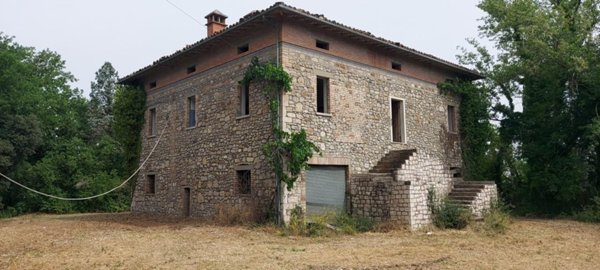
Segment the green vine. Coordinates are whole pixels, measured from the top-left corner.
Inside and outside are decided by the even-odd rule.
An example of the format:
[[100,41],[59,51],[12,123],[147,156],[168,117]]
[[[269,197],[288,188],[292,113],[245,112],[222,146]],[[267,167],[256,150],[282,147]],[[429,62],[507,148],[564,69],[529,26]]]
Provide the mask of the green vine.
[[320,153],[319,149],[315,144],[308,140],[304,128],[297,132],[287,132],[282,129],[279,121],[280,107],[280,98],[282,91],[287,92],[291,91],[291,76],[282,68],[272,63],[260,63],[258,58],[254,57],[246,71],[244,77],[240,83],[243,85],[250,85],[252,82],[257,88],[262,90],[269,103],[270,116],[272,124],[273,140],[266,143],[261,147],[263,151],[279,180],[286,184],[288,191],[292,189],[302,170],[309,167],[307,163],[314,153]]
[[459,113],[460,121],[460,135],[463,165],[464,165],[463,171],[464,177],[468,180],[493,180],[494,171],[494,148],[495,131],[492,125],[489,121],[489,113],[488,108],[491,108],[489,94],[484,87],[479,86],[475,83],[468,81],[455,80],[457,81],[448,81],[438,84],[438,87],[444,94],[453,93],[460,96],[461,100]]

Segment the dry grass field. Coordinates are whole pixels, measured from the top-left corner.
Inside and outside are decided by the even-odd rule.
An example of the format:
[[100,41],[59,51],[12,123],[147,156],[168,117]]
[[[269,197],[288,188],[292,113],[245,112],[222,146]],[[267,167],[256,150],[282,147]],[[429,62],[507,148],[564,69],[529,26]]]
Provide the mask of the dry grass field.
[[209,225],[197,221],[169,220],[133,216],[127,213],[117,214],[38,215],[28,215],[10,219],[0,220],[0,269],[600,269],[600,225],[561,220],[516,220],[506,235],[489,236],[476,230],[454,231],[411,232],[400,229],[388,232],[314,238],[304,237],[280,236],[274,227],[224,227]]

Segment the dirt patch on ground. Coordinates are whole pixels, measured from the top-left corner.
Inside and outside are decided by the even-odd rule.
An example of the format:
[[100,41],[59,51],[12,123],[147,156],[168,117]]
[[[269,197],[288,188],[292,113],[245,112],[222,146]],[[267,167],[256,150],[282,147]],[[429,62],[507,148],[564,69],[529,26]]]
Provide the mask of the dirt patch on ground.
[[341,236],[318,238],[280,236],[274,227],[222,227],[210,225],[199,221],[141,217],[123,213],[118,214],[29,215],[0,221],[0,269],[597,269],[600,264],[600,225],[561,220],[516,220],[506,235],[490,236],[472,230],[456,231],[411,232],[400,230],[383,233],[368,233],[351,236]]

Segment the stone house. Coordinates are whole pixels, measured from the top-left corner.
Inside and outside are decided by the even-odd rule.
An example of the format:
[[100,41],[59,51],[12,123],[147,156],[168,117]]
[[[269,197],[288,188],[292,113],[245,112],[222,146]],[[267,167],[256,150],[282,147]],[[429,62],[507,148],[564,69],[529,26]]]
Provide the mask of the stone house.
[[[478,215],[496,195],[496,185],[486,182],[471,183],[462,181],[455,172],[462,165],[458,141],[460,98],[450,93],[441,93],[435,85],[447,79],[477,79],[481,76],[466,68],[330,20],[324,17],[279,2],[264,10],[251,12],[231,26],[226,24],[227,16],[216,10],[207,15],[207,37],[121,79],[121,83],[143,86],[147,94],[146,124],[142,134],[142,157],[146,156],[157,141],[159,133],[164,132],[156,151],[139,174],[132,205],[132,212],[175,216],[212,217],[223,211],[264,211],[277,208],[286,222],[293,208],[300,206],[309,214],[335,209],[383,220],[399,221],[415,229],[431,222],[427,204],[427,193],[433,191],[440,197],[450,196],[467,205]],[[260,148],[270,139],[271,131],[267,101],[261,92],[252,85],[239,85],[253,57],[279,64],[293,79],[291,92],[282,95],[281,122],[284,129],[291,131],[306,130],[309,139],[323,151],[309,161],[311,168],[304,172],[293,190],[277,189],[275,177]]]

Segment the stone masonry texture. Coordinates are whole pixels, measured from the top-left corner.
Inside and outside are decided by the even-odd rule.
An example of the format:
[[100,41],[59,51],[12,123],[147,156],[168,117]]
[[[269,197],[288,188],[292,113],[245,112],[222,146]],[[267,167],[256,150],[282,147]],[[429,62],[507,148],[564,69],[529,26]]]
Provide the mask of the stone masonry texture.
[[[190,188],[191,198],[191,216],[200,217],[212,217],[225,208],[232,208],[241,211],[250,211],[249,207],[258,206],[259,210],[268,208],[273,198],[275,189],[274,176],[260,148],[271,137],[271,130],[265,98],[259,90],[251,88],[250,99],[250,115],[246,117],[239,117],[239,82],[250,62],[251,56],[247,56],[168,86],[155,93],[150,93],[147,98],[147,109],[155,108],[157,112],[157,136],[149,136],[148,120],[142,133],[143,141],[141,157],[145,157],[155,143],[161,130],[166,127],[162,140],[146,167],[141,170],[138,177],[132,207],[132,212],[178,216],[182,215],[184,188]],[[238,192],[236,168],[251,168],[251,194],[242,194]],[[197,126],[192,128],[187,128],[187,98],[196,95],[196,112]],[[146,178],[147,174],[155,174],[156,184],[156,194],[148,194],[145,190]],[[271,60],[275,57],[275,49],[271,47],[256,54],[262,61]]]
[[[250,115],[240,116],[240,82],[253,56],[263,61],[278,62],[292,76],[292,91],[282,95],[281,122],[284,129],[290,131],[306,130],[308,138],[320,148],[321,154],[308,161],[310,165],[343,166],[346,170],[346,210],[354,215],[370,217],[378,221],[395,221],[416,229],[430,224],[431,219],[427,205],[427,192],[434,189],[439,196],[446,196],[452,188],[451,168],[461,167],[460,147],[457,134],[448,132],[448,106],[454,106],[459,114],[461,98],[451,93],[442,93],[432,80],[446,75],[451,78],[453,72],[437,68],[428,73],[427,64],[411,70],[397,71],[385,66],[393,55],[331,34],[331,51],[312,48],[315,37],[327,37],[327,33],[317,33],[319,27],[306,27],[296,23],[284,23],[280,35],[274,32],[278,28],[268,26],[252,35],[250,31],[237,37],[249,39],[249,52],[236,55],[235,47],[207,47],[214,52],[204,62],[190,58],[174,60],[172,67],[148,71],[138,82],[143,85],[158,81],[158,87],[147,89],[147,108],[145,128],[142,132],[142,158],[146,158],[164,128],[163,137],[154,154],[138,175],[132,206],[132,212],[174,216],[182,216],[186,207],[186,189],[189,189],[189,214],[194,217],[209,218],[224,214],[252,212],[262,214],[279,207],[284,221],[289,221],[291,210],[298,206],[306,209],[306,176],[304,172],[291,192],[281,186],[280,206],[277,205],[275,177],[262,151],[262,145],[272,139],[267,101],[261,91],[250,84]],[[389,173],[375,174],[369,172],[389,151],[417,149],[401,168]],[[404,137],[402,142],[392,142],[391,100],[401,100],[404,110]],[[487,185],[471,205],[472,212],[480,216],[497,196],[495,185]],[[328,80],[328,113],[317,113],[317,76]],[[249,195],[240,193],[238,174],[240,170],[251,171],[251,187]],[[196,126],[188,127],[189,97],[195,98]],[[150,135],[150,110],[156,110],[156,135]],[[202,69],[191,75],[182,73],[192,62]],[[149,174],[155,179],[155,193],[149,193],[147,187]],[[412,66],[419,65],[413,58]]]

